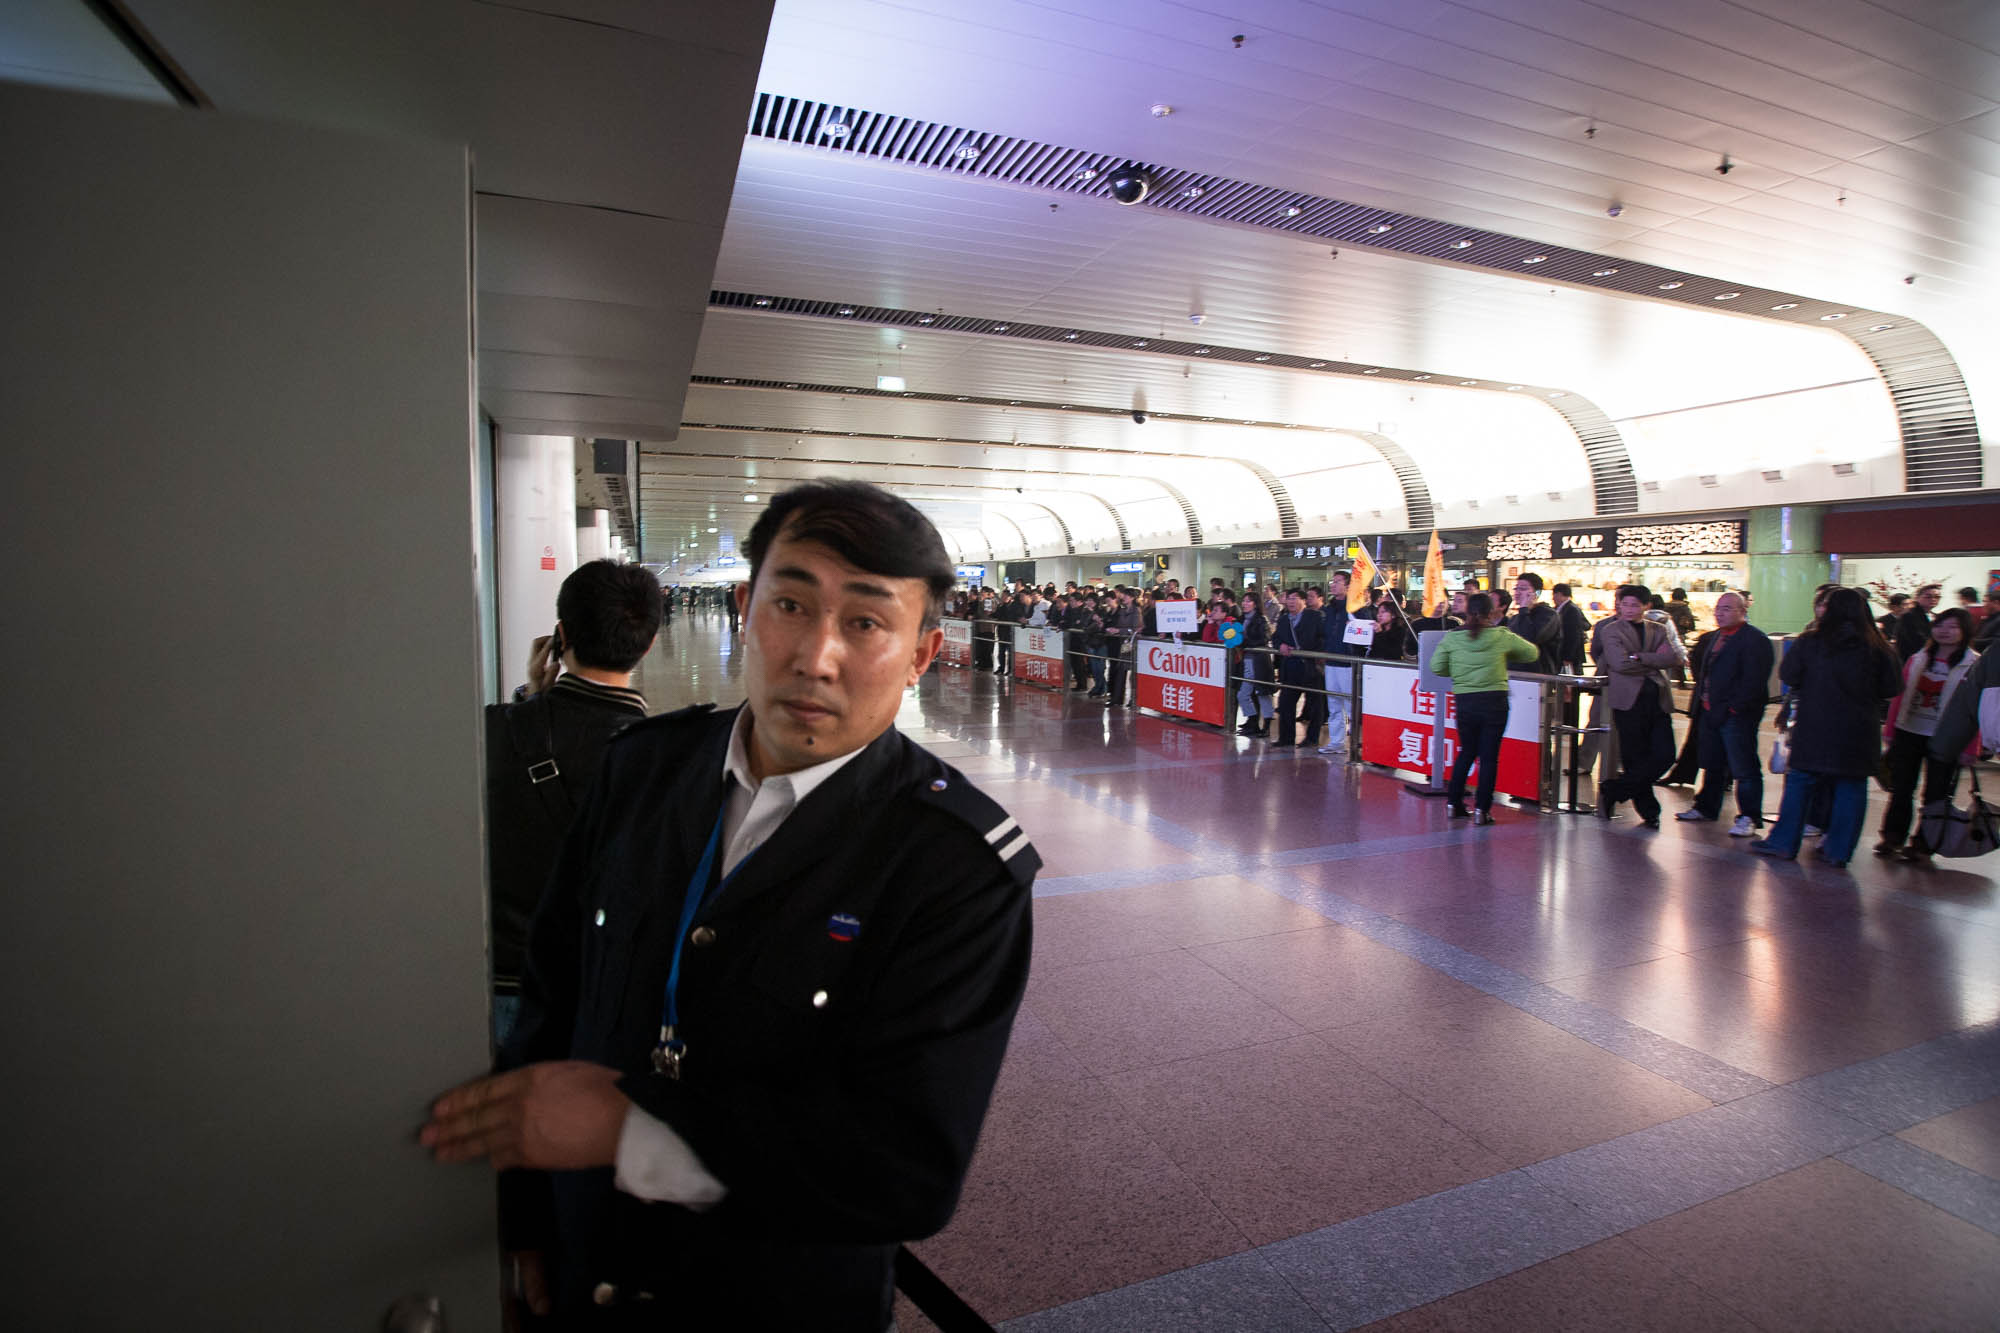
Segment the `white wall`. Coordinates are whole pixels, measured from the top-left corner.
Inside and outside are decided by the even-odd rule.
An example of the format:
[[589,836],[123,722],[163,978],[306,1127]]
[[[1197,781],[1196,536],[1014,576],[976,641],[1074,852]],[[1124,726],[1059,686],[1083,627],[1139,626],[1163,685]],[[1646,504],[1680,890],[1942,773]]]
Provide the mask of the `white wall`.
[[578,563],[575,515],[574,438],[558,436],[534,436],[498,431],[496,449],[496,483],[498,514],[496,526],[501,677],[504,692],[524,679],[531,640],[552,631],[558,587]]

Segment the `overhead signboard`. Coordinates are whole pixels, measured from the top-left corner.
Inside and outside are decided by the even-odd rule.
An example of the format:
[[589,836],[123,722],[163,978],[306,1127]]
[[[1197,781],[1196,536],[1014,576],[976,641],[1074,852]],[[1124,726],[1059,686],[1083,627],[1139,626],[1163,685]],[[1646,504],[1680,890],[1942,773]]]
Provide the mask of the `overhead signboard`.
[[1228,684],[1227,651],[1220,646],[1195,644],[1181,645],[1144,639],[1137,646],[1136,703],[1141,707],[1218,726],[1224,724]]
[[1629,525],[1612,528],[1495,532],[1486,541],[1488,560],[1511,563],[1555,562],[1613,557],[1631,559],[1709,555],[1731,555],[1743,553],[1744,525],[1741,520]]
[[1144,572],[1147,568],[1146,562],[1142,560],[1112,562],[1105,566],[1108,574],[1136,573]]

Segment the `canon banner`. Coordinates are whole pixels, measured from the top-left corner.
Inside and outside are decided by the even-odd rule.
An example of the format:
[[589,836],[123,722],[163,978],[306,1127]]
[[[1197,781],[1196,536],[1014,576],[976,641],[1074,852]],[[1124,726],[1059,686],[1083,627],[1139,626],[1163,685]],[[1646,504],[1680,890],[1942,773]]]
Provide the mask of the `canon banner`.
[[[1429,753],[1434,698],[1446,708],[1443,741],[1447,766],[1456,759],[1455,695],[1434,696],[1418,689],[1417,671],[1387,666],[1364,666],[1362,756],[1365,762],[1429,775]],[[1510,681],[1509,708],[1498,764],[1497,791],[1524,800],[1539,800],[1539,734],[1542,685],[1538,682]]]
[[970,621],[951,619],[941,621],[944,637],[938,658],[945,664],[969,668],[973,660],[973,628]]
[[1220,726],[1224,724],[1228,683],[1227,649],[1210,645],[1178,645],[1168,642],[1141,640],[1137,645],[1137,706]]
[[1013,657],[1013,674],[1018,679],[1059,688],[1064,684],[1064,631],[1057,629],[1018,626],[1014,629],[1015,645]]

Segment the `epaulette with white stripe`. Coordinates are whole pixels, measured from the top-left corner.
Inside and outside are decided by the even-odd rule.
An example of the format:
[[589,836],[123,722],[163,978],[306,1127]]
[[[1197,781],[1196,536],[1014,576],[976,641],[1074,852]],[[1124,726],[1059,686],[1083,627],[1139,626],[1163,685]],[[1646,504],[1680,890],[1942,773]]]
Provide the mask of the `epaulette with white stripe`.
[[940,762],[935,772],[921,785],[918,796],[927,803],[949,813],[978,834],[1020,884],[1030,885],[1042,864],[1028,833],[1000,806],[957,770]]

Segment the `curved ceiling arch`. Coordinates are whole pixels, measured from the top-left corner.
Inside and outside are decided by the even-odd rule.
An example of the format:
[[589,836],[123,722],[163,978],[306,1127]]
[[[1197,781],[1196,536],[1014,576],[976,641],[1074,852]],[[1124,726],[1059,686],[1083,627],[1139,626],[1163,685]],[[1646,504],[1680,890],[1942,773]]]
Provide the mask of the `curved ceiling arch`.
[[[1142,162],[1154,188],[1134,207],[1333,241],[1433,263],[1574,286],[1778,323],[1828,327],[1858,345],[1876,367],[1895,406],[1911,490],[1957,489],[1983,481],[1982,445],[1974,407],[1960,367],[1941,339],[1913,318],[1657,265],[1269,185]],[[880,160],[901,167],[1064,196],[1109,200],[1109,178],[1126,156],[1073,149],[1010,135],[760,91],[747,122],[747,136],[829,153]],[[1594,444],[1600,454],[1613,448],[1601,434]]]

